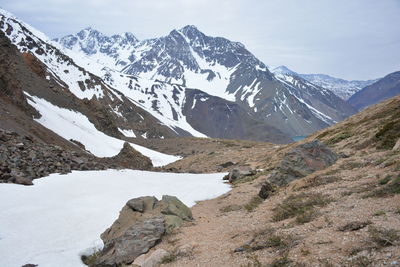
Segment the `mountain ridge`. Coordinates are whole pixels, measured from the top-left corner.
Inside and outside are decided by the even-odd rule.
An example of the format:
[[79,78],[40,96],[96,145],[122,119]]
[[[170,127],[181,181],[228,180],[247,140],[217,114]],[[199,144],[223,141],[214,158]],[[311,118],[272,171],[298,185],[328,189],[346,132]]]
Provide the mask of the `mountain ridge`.
[[[325,127],[352,114],[347,104],[339,101],[338,112],[334,112],[333,104],[319,106],[320,110],[312,106],[314,101],[310,99],[305,101],[298,95],[298,90],[276,78],[269,70],[265,64],[258,59],[239,42],[232,42],[225,38],[208,36],[192,25],[188,25],[178,30],[172,30],[169,34],[162,37],[140,41],[132,47],[124,51],[123,57],[106,64],[127,75],[133,75],[148,79],[154,79],[160,81],[200,90],[214,96],[238,103],[257,119],[277,128],[290,136],[307,135],[318,129]],[[94,56],[86,54],[81,50],[79,55],[88,56],[100,62],[109,62],[111,56],[98,53]],[[292,103],[285,104],[294,106],[285,110],[275,108],[283,105],[282,100],[292,98]],[[318,95],[317,89],[307,84],[309,92],[314,91]],[[72,38],[60,39],[60,45]],[[324,117],[335,117],[335,119],[329,120],[320,119]],[[299,110],[298,115],[293,115],[292,110]],[[82,62],[83,67],[90,67],[88,63]],[[75,53],[80,48],[76,47],[72,49]],[[130,51],[130,55],[124,52]],[[302,114],[308,118],[303,118]],[[320,114],[325,114],[321,118]]]

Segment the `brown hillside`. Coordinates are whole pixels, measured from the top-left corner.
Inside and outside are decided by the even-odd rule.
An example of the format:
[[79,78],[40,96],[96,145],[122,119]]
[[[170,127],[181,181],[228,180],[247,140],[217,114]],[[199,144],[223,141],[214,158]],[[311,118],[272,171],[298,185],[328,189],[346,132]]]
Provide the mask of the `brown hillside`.
[[211,162],[238,158],[240,153],[246,151],[247,160],[243,159],[243,164],[248,164],[265,169],[263,173],[235,184],[230,192],[216,199],[201,202],[193,208],[194,222],[188,225],[166,239],[158,246],[173,252],[180,246],[191,247],[189,253],[172,256],[165,260],[165,266],[396,266],[400,261],[400,150],[392,150],[394,143],[399,139],[400,97],[396,97],[369,108],[341,123],[308,137],[303,143],[316,139],[323,141],[342,157],[332,166],[291,183],[287,186],[279,188],[275,194],[263,201],[256,197],[261,185],[286,152],[299,144],[297,143],[277,148],[267,144],[246,148],[241,145],[233,146],[229,153],[227,147],[224,152],[215,152],[215,159],[205,152],[192,155],[179,162],[174,166],[190,166],[202,161]]

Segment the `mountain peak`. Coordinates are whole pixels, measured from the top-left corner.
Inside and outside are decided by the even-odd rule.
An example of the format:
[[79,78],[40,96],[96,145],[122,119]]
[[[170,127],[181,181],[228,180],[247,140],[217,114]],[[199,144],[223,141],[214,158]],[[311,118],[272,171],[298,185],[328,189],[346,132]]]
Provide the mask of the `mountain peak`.
[[190,31],[188,30],[193,31],[199,31],[199,29],[194,25],[187,25],[185,26],[181,29],[179,30],[182,31]]
[[186,36],[188,37],[192,37],[201,35],[205,35],[194,25],[186,25],[186,26],[180,29],[179,32],[180,32]]
[[297,75],[297,73],[291,70],[285,66],[283,65],[280,66],[272,70],[274,71],[271,71],[275,74],[290,75]]

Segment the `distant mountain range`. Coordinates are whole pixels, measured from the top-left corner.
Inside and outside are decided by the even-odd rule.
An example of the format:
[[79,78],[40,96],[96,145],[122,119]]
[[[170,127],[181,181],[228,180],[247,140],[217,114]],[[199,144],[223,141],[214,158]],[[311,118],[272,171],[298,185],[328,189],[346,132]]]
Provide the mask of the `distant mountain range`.
[[[305,135],[327,126],[346,117],[356,111],[328,91],[324,91],[330,100],[320,103],[322,97],[320,90],[310,83],[303,84],[308,89],[306,99],[302,89],[276,78],[268,69],[264,63],[259,60],[240,43],[230,41],[224,38],[207,36],[191,24],[179,30],[173,30],[166,36],[148,40],[139,41],[130,34],[107,36],[91,28],[87,28],[76,34],[66,36],[55,40],[65,48],[65,53],[69,54],[73,53],[79,55],[79,64],[104,78],[112,77],[106,73],[100,73],[98,66],[94,65],[93,61],[128,75],[134,75],[145,78],[197,89],[212,96],[219,97],[236,104],[256,120],[275,128],[290,136]],[[208,124],[200,125],[197,121],[197,129],[206,129],[213,128]],[[112,79],[107,80],[111,83],[116,81]]]
[[[21,53],[28,53],[34,56],[42,66],[41,74],[50,89],[32,88],[25,90],[32,99],[42,99],[62,115],[63,109],[68,109],[81,114],[100,131],[112,137],[133,140],[137,138],[167,138],[179,136],[213,137],[247,139],[286,143],[294,136],[306,135],[339,121],[356,112],[351,106],[331,92],[296,75],[276,74],[270,72],[264,63],[259,60],[240,43],[230,41],[224,38],[207,36],[194,26],[187,26],[179,30],[174,30],[164,37],[140,41],[131,33],[108,36],[88,27],[76,34],[53,40],[4,10],[0,10],[0,28]],[[37,101],[28,102],[44,117],[48,116],[38,106]],[[50,124],[46,126],[58,133]]]
[[319,86],[331,91],[344,100],[348,100],[351,96],[365,87],[378,81],[380,79],[361,81],[363,80],[346,80],[338,78],[333,77],[325,74],[299,74],[289,69],[285,66],[280,66],[275,69],[274,72],[286,73],[290,73],[299,76],[312,83]]
[[368,86],[357,92],[348,99],[348,103],[349,103],[357,109],[361,110],[369,106],[400,94],[400,71],[389,74],[376,82]]

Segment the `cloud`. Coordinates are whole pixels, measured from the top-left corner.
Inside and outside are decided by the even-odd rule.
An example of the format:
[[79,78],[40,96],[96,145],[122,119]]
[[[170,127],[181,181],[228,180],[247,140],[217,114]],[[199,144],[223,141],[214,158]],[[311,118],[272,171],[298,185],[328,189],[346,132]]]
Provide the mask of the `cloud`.
[[182,27],[188,24],[193,24],[208,35],[225,37],[234,41],[240,41],[252,52],[269,66],[286,65],[301,73],[326,73],[348,79],[366,79],[375,78],[400,69],[400,50],[398,49],[400,40],[400,0],[387,0],[383,1],[369,0],[225,0],[214,1],[208,0],[121,0],[117,1],[105,0],[0,0],[0,6],[14,13],[19,17],[52,37],[57,37],[76,32],[90,25],[107,34],[120,33],[128,31],[133,33],[140,39],[151,38],[166,35],[173,29]]

